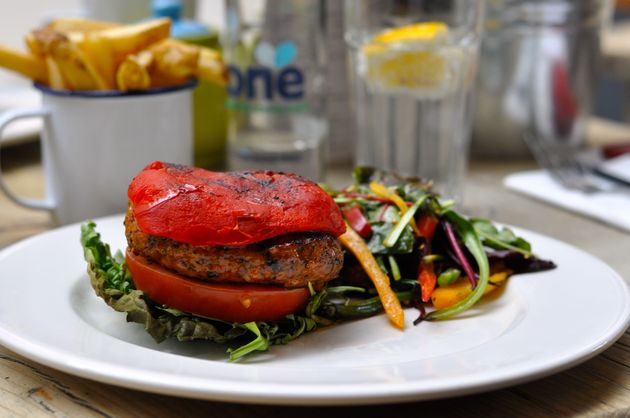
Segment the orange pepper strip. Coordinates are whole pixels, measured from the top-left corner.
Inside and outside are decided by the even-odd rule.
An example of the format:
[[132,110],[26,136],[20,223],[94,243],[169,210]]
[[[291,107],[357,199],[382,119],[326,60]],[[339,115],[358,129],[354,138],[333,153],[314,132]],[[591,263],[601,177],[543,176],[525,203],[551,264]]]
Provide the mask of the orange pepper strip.
[[[431,296],[431,300],[434,308],[439,309],[445,309],[465,299],[472,291],[472,286],[466,277],[462,277],[455,282],[445,287],[439,287],[434,290]],[[506,270],[495,273],[490,276],[488,284],[484,291],[484,295],[491,293],[500,287],[513,272],[509,270]]]
[[382,304],[388,317],[393,324],[400,329],[404,329],[404,312],[400,303],[396,295],[390,286],[390,282],[389,278],[381,269],[364,241],[352,228],[348,227],[345,233],[338,238],[341,242],[358,260],[372,281],[377,291]]
[[423,302],[428,302],[431,298],[432,295],[435,289],[437,280],[432,263],[428,263],[421,261],[419,268],[418,279],[421,286],[421,298]]
[[[404,200],[396,193],[391,190],[381,183],[371,182],[369,187],[371,191],[379,197],[391,200],[395,205],[399,208],[401,216],[408,210],[408,207]],[[420,232],[416,224],[414,219],[412,218],[409,223],[417,236],[420,236]]]

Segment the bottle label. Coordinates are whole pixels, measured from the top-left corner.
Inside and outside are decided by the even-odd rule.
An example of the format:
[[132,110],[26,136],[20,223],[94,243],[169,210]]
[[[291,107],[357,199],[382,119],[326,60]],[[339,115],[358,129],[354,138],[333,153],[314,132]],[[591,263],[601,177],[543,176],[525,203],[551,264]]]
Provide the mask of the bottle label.
[[254,50],[253,57],[258,64],[240,67],[235,65],[228,65],[230,80],[228,88],[229,97],[226,104],[228,108],[242,112],[263,111],[276,113],[303,112],[308,111],[308,105],[304,102],[305,92],[305,75],[303,69],[293,64],[298,54],[297,46],[292,41],[285,41],[274,46],[267,42],[259,42]]

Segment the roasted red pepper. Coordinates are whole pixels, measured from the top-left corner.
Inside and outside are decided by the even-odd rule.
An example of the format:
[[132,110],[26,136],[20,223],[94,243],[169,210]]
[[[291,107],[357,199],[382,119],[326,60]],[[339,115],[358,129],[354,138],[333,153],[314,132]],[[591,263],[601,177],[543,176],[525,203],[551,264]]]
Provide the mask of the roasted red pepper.
[[418,271],[418,280],[421,287],[421,297],[423,302],[427,302],[430,300],[437,283],[437,277],[434,271],[433,263],[429,262],[425,262],[421,256],[426,255],[431,252],[431,241],[433,237],[439,221],[435,216],[427,214],[423,214],[419,219],[417,224],[420,235],[425,238],[425,243],[421,255]]
[[363,238],[369,238],[372,233],[372,229],[369,222],[363,213],[359,206],[351,206],[343,209],[343,214],[346,219],[351,227]]
[[128,196],[134,216],[139,227],[143,232],[194,245],[217,245],[236,246],[247,245],[287,233],[312,231],[323,232],[338,236],[345,232],[346,227],[339,208],[332,199],[317,184],[293,174],[284,174],[269,172],[211,172],[202,169],[158,162],[150,164],[133,179],[128,190]]
[[420,217],[417,224],[420,235],[425,238],[429,241],[431,240],[435,232],[436,228],[440,221],[435,217],[431,215],[427,215],[425,214]]
[[421,288],[421,297],[423,302],[427,302],[430,300],[434,290],[436,286],[437,279],[436,275],[434,271],[433,264],[421,261],[419,267],[418,278]]

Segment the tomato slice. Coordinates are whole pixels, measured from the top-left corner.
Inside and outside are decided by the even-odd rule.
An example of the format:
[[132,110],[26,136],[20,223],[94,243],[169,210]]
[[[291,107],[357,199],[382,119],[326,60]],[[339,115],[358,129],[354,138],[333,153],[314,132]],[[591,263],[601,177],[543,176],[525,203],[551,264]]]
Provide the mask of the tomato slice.
[[128,250],[126,254],[126,263],[136,287],[144,292],[154,301],[185,312],[231,322],[270,321],[279,320],[288,314],[295,313],[304,308],[310,296],[310,291],[306,288],[289,289],[268,285],[244,285],[234,284],[212,283],[184,277],[149,262],[143,257],[135,255]]

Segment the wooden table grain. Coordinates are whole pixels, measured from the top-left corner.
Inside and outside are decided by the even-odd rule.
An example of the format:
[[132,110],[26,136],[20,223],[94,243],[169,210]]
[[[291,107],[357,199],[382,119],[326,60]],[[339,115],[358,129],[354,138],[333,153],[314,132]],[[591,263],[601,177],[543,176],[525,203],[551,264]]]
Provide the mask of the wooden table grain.
[[[194,400],[140,392],[100,383],[51,369],[0,347],[0,416],[31,417],[272,417],[320,417],[328,414],[369,417],[422,416],[522,417],[565,416],[578,417],[605,416],[630,417],[630,336],[627,332],[617,343],[600,355],[564,372],[517,386],[476,395],[444,400],[388,405],[351,407],[294,407],[264,406]],[[501,185],[502,178],[510,172],[533,167],[532,161],[518,162],[476,162],[472,164],[466,186],[465,206],[469,212],[526,228],[560,239],[587,251],[604,260],[626,279],[630,281],[630,236],[612,228],[506,191]],[[7,183],[15,190],[34,197],[43,194],[42,172],[38,160],[36,145],[27,145],[3,150],[1,162]],[[0,249],[19,240],[54,227],[48,213],[20,208],[0,193]],[[342,183],[347,177],[346,171],[332,170],[331,183]]]

